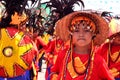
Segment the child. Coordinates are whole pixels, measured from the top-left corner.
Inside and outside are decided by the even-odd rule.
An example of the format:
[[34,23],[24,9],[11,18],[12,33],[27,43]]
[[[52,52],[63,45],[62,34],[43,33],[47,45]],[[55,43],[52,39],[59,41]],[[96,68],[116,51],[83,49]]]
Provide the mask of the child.
[[100,53],[107,63],[109,68],[111,69],[109,70],[113,73],[112,74],[116,79],[117,80],[117,79],[120,80],[120,25],[119,20],[114,19],[113,18],[109,24],[109,35],[108,42],[104,44],[98,49],[98,53]]
[[64,17],[56,23],[56,35],[57,35],[63,40],[68,43],[69,41],[69,44],[67,44],[65,49],[60,51],[58,55],[58,57],[55,64],[52,68],[51,71],[53,72],[48,76],[52,79],[50,80],[115,80],[109,71],[109,70],[103,58],[96,53],[95,54],[95,49],[93,45],[100,45],[106,38],[106,37],[108,30],[108,26],[104,19],[103,19],[97,15],[92,13],[82,12],[74,12]]

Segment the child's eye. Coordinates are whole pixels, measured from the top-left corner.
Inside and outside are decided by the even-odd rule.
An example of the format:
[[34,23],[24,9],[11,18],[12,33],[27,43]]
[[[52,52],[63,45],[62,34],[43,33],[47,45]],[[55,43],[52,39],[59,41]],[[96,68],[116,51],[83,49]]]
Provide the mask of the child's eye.
[[83,31],[87,32],[91,32],[90,29],[86,29]]
[[79,32],[79,30],[77,29],[75,30],[73,31],[75,32]]

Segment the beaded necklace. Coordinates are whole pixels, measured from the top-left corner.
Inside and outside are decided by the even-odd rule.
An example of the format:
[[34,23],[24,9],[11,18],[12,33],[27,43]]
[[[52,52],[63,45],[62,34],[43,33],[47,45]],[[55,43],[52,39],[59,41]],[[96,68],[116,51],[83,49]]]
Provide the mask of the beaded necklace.
[[[90,56],[88,62],[88,64],[84,73],[85,75],[84,80],[89,80],[90,78],[90,76],[92,72],[94,59],[95,54],[93,50],[93,46],[92,44],[92,48]],[[72,49],[73,48],[69,49],[66,53],[64,60],[64,65],[63,63],[64,68],[63,66],[62,76],[60,80],[65,80],[66,78],[67,65],[69,65],[68,60],[70,57],[73,62],[72,55]],[[75,71],[73,64],[69,66],[72,66],[70,67],[74,69],[72,69],[73,73],[69,73],[73,76],[71,77],[74,78],[80,75],[80,74]]]
[[117,62],[117,61],[119,58],[120,54],[120,50],[114,54],[111,53],[111,46],[112,46],[110,42],[109,43],[108,55],[108,65],[110,65],[110,58],[113,62]]

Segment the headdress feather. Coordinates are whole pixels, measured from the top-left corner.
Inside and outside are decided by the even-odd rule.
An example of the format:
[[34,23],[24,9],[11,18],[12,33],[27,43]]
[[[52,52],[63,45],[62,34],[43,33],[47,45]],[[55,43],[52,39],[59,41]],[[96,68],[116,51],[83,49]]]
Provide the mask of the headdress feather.
[[[43,3],[48,5],[45,7],[49,7],[51,11],[51,13],[49,14],[51,14],[49,19],[47,23],[46,22],[46,26],[48,24],[53,24],[48,26],[53,27],[49,29],[55,29],[54,28],[54,26],[57,21],[63,17],[69,14],[70,13],[74,12],[74,4],[78,4],[80,7],[80,2],[81,4],[81,6],[84,7],[84,2],[81,0],[51,0],[47,2],[45,2]],[[51,30],[48,30],[48,32],[49,31]],[[55,30],[52,30],[53,31]]]
[[[26,9],[24,8],[28,5],[28,1],[30,0],[0,0],[0,1],[6,3],[4,5],[6,9],[5,12],[6,15],[7,13],[7,16],[2,18],[2,19],[0,23],[0,27],[2,28],[6,27],[10,24],[11,20],[11,16],[16,12],[19,14],[20,14]],[[32,4],[37,1],[35,0],[31,0]]]

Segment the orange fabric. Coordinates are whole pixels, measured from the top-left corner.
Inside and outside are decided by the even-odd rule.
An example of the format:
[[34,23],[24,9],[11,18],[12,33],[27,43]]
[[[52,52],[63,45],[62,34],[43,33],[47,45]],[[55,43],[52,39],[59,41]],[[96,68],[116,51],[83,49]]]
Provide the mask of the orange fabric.
[[57,74],[53,74],[51,78],[51,80],[57,80],[58,76]]
[[10,23],[11,24],[19,25],[21,23],[27,19],[27,17],[25,13],[24,13],[20,16],[16,11],[15,14],[11,16],[12,20]]

